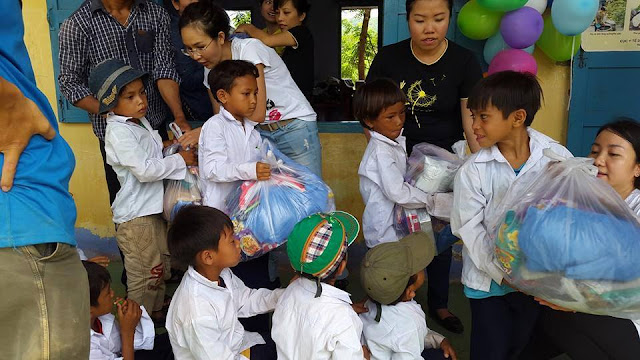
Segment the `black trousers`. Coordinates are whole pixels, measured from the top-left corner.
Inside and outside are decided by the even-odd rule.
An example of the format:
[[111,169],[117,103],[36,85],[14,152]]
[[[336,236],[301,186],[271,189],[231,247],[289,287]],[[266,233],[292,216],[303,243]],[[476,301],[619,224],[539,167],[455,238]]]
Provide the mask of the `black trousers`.
[[163,333],[165,334],[156,335],[154,341],[154,348],[151,350],[139,350],[135,351],[135,360],[172,360],[174,359],[168,333]]
[[542,360],[551,359],[563,353],[568,355],[575,360],[603,360],[610,359],[615,360],[640,359],[640,339],[636,328],[630,320],[605,316],[559,311],[544,307],[535,330],[534,336],[521,356],[520,360]]
[[539,315],[540,305],[531,297],[519,292],[514,292],[501,296],[496,296],[483,299],[469,299],[471,308],[472,320],[470,355],[471,360],[505,360],[516,359],[528,343]]

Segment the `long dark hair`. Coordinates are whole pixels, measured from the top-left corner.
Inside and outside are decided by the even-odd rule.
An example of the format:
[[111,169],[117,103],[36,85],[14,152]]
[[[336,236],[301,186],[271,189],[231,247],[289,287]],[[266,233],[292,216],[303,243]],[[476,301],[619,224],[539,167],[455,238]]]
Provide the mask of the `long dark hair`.
[[[408,21],[411,11],[412,11],[416,1],[419,1],[417,0],[406,0],[406,13],[407,19]],[[447,2],[450,13],[450,17],[452,14],[453,0],[443,0]]]
[[[597,135],[606,130],[611,132],[630,142],[635,153],[636,160],[636,164],[640,164],[640,123],[634,119],[626,117],[617,117],[614,121],[603,126],[599,129]],[[640,177],[636,177],[634,184],[636,189],[640,189]]]
[[187,26],[192,24],[197,26],[209,36],[214,39],[218,38],[218,34],[223,31],[226,40],[228,38],[230,31],[230,20],[225,10],[221,7],[211,1],[200,1],[189,5],[184,10],[179,21],[179,28],[182,29]]

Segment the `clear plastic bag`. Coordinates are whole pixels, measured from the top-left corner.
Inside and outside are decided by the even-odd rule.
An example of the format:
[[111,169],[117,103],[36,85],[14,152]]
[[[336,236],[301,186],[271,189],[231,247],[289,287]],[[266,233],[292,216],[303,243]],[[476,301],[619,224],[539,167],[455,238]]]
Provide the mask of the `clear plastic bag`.
[[[197,166],[191,166],[188,170],[183,180],[165,180],[165,189],[163,201],[163,217],[169,222],[171,222],[179,210],[185,206],[190,205],[202,205],[202,198],[199,183],[198,170]],[[180,143],[176,143],[163,150],[163,156],[166,157],[177,153],[181,148]],[[182,135],[181,131],[175,123],[171,123],[170,127],[176,139]]]
[[495,213],[487,215],[489,233],[495,242],[496,259],[509,283],[524,292],[563,307],[581,312],[634,319],[640,318],[640,227],[640,223],[629,207],[609,185],[595,176],[597,172],[592,159],[580,158],[563,159],[546,149],[544,154],[555,159],[531,181],[521,182],[516,181],[508,191]]
[[281,153],[269,141],[264,140],[262,148],[262,162],[267,163],[271,166],[271,176],[269,180],[263,181],[245,181],[235,190],[230,193],[226,200],[226,210],[233,222],[235,235],[240,241],[242,260],[246,261],[260,256],[272,250],[286,242],[288,236],[295,224],[307,216],[320,212],[329,212],[335,210],[334,196],[331,190],[320,178],[305,167],[294,162]]
[[406,182],[427,193],[432,193],[451,192],[453,189],[453,182],[458,169],[465,162],[458,155],[437,146],[427,143],[421,143],[414,146],[411,155],[408,159],[408,165],[405,177]]

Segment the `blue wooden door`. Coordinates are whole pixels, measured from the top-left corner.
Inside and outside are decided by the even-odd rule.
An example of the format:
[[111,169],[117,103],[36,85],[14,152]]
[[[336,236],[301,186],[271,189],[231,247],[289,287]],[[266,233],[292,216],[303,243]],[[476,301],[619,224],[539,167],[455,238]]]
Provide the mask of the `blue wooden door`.
[[89,120],[87,112],[72,105],[60,92],[57,80],[60,68],[59,63],[59,46],[58,35],[61,23],[67,18],[83,3],[83,0],[47,0],[49,29],[50,27],[51,44],[55,77],[56,81],[56,92],[58,104],[58,117],[59,121],[64,122],[76,123],[81,122],[89,122]]
[[[406,16],[406,0],[385,0],[384,7],[383,45],[388,45],[408,38],[409,34]],[[461,34],[457,24],[457,18],[461,8],[466,4],[468,0],[454,0],[453,10],[447,35],[447,38],[468,49],[473,51],[485,71],[489,65],[484,62],[482,55],[485,41],[472,40]]]
[[640,82],[640,52],[585,52],[581,50],[574,59],[573,72],[572,97],[570,107],[568,129],[567,147],[575,156],[586,156],[589,152],[597,131],[599,127],[611,121],[618,116],[625,116],[640,119],[640,100],[637,87]]

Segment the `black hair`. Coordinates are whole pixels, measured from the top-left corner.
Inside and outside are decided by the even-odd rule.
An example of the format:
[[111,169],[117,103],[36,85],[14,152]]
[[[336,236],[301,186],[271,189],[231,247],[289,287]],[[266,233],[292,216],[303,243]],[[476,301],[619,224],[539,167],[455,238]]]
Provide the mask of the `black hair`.
[[192,24],[200,29],[213,39],[217,39],[220,32],[225,33],[225,39],[228,39],[230,32],[230,20],[225,10],[214,2],[210,1],[200,1],[188,5],[184,10],[179,21],[179,28],[181,29]]
[[110,275],[106,268],[96,263],[88,261],[82,261],[83,266],[84,266],[87,273],[89,286],[90,296],[90,306],[98,306],[98,299],[102,290],[106,287],[110,285],[111,281]]
[[283,4],[287,2],[287,1],[291,1],[293,6],[297,11],[299,15],[306,14],[308,13],[310,9],[310,5],[308,1],[306,0],[274,0],[273,9],[276,10]]
[[[606,130],[611,132],[619,136],[627,141],[631,144],[636,156],[636,163],[640,165],[640,122],[628,117],[618,117],[613,122],[606,124],[599,129],[596,136],[597,136],[602,132]],[[636,177],[634,184],[636,189],[640,189],[640,177]]]
[[[415,4],[417,0],[406,0],[406,14],[407,20],[409,20],[411,11],[412,11]],[[452,16],[453,0],[442,0],[447,2],[449,10],[449,15]]]
[[526,111],[525,125],[530,126],[536,114],[540,108],[543,97],[542,89],[535,75],[527,72],[524,73],[512,71],[502,71],[491,75],[479,81],[472,90],[468,100],[467,107],[471,110],[481,110],[486,108],[491,105],[501,111],[505,119],[513,112],[517,110],[522,109]]
[[365,128],[370,129],[365,120],[375,120],[383,110],[399,102],[405,104],[407,100],[405,94],[393,80],[381,78],[366,83],[359,88],[354,95],[353,102],[353,113],[355,118],[359,120],[360,124]]
[[216,92],[221,89],[225,90],[226,92],[230,92],[234,84],[236,78],[250,75],[256,78],[259,78],[259,72],[256,66],[249,62],[242,60],[225,60],[216,65],[209,73],[207,80],[209,84],[211,92],[216,100],[220,101],[217,97]]
[[403,291],[397,299],[389,304],[387,305],[395,305],[403,301],[404,296],[406,291],[408,287],[414,284],[417,280],[417,274],[413,274],[409,279],[407,285]]
[[205,250],[212,250],[217,251],[219,242],[225,231],[233,231],[233,224],[230,218],[226,214],[219,210],[208,206],[201,206],[191,205],[183,208],[176,215],[168,231],[167,237],[169,250],[173,259],[182,265],[190,265],[195,266],[195,262],[197,254]]

